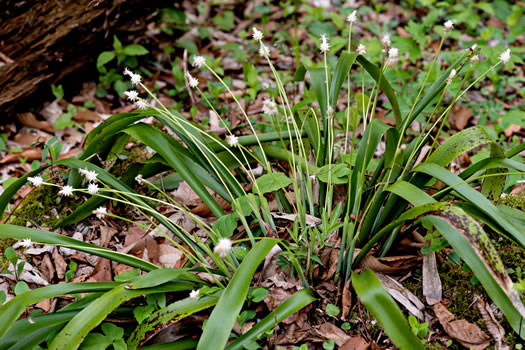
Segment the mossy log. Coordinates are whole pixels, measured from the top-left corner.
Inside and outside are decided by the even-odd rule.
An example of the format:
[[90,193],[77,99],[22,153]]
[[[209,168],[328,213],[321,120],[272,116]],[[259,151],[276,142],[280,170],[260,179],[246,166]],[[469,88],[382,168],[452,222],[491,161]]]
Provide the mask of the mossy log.
[[60,81],[67,75],[95,62],[99,53],[104,49],[110,47],[114,33],[143,35],[148,20],[156,8],[172,6],[174,2],[137,0],[132,1],[114,0],[42,0],[34,1],[4,0],[0,13],[0,86],[0,111],[5,118],[18,110],[27,110],[29,106],[21,106],[27,99],[35,96],[44,85],[49,92],[49,85]]

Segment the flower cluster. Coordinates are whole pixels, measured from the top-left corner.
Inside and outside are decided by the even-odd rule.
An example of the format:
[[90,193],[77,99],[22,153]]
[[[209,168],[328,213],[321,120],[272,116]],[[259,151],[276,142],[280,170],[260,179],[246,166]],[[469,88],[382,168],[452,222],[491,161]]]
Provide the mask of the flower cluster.
[[261,41],[263,39],[263,35],[261,31],[260,31],[255,27],[253,27],[253,39],[257,41]]
[[347,20],[348,22],[353,23],[357,20],[357,12],[355,9],[353,12],[348,15]]
[[357,53],[361,55],[367,54],[366,53],[366,48],[363,44],[359,44],[356,50]]
[[217,244],[214,249],[214,252],[218,254],[220,258],[225,258],[229,253],[232,249],[232,243],[230,239],[226,238],[220,238]]
[[278,113],[277,106],[275,102],[270,99],[264,99],[263,104],[263,113],[267,114],[268,115],[274,115]]
[[226,138],[226,140],[228,144],[230,147],[234,147],[238,146],[238,137],[234,135],[228,135]]
[[193,61],[193,62],[192,66],[200,69],[206,62],[205,58],[202,56],[194,56]]
[[188,82],[188,84],[191,88],[195,88],[199,85],[199,81],[195,78],[188,72],[185,72],[185,76]]
[[127,68],[125,68],[124,73],[124,75],[129,75],[130,77],[130,79],[133,85],[137,85],[141,83],[141,76],[138,74],[134,73]]
[[37,177],[29,177],[28,180],[33,186],[38,187],[44,183],[43,178],[39,176],[35,176]]
[[325,53],[330,50],[330,46],[328,42],[326,34],[322,34],[320,38],[321,39],[320,50],[321,53]]

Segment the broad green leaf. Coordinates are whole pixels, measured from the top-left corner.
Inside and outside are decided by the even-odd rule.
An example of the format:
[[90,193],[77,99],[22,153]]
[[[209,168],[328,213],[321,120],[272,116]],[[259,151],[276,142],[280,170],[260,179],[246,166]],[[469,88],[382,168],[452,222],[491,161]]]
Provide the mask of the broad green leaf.
[[113,52],[109,51],[104,51],[98,56],[96,65],[98,69],[115,58],[115,54]]
[[350,172],[349,168],[347,164],[327,164],[320,168],[319,169],[318,180],[328,184],[329,178],[332,184],[348,184],[348,179]]
[[144,55],[150,52],[145,48],[142,46],[138,44],[132,44],[125,47],[124,46],[123,53],[129,56],[133,56]]
[[255,244],[250,250],[238,268],[219,300],[212,312],[197,346],[197,350],[218,349],[222,349],[226,344],[232,329],[246,299],[251,280],[259,264],[270,251],[277,242],[277,240],[271,239],[264,239]]
[[225,215],[217,219],[213,226],[213,230],[219,234],[219,237],[224,237],[228,238],[232,236],[234,231],[237,227],[237,214],[235,211],[234,213]]
[[283,173],[279,172],[274,172],[276,173],[271,173],[263,175],[256,180],[256,185],[261,193],[267,193],[279,190],[279,189],[284,188],[292,183],[291,179]]
[[365,268],[361,274],[352,273],[352,282],[355,290],[360,300],[383,327],[386,333],[392,340],[394,344],[402,350],[424,350],[420,341],[412,332],[407,321],[397,305],[390,295],[386,292],[381,283],[371,270]]

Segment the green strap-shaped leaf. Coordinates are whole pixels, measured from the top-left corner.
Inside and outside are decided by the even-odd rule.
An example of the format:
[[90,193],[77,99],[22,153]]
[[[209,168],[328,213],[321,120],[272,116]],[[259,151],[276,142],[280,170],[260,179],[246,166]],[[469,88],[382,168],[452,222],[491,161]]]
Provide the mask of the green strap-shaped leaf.
[[21,294],[12,299],[8,302],[0,307],[0,315],[2,315],[2,322],[0,322],[0,338],[4,335],[11,326],[26,309],[29,305],[34,304],[42,300],[56,297],[62,295],[76,293],[101,292],[105,292],[118,286],[122,283],[116,282],[86,282],[82,283],[70,283],[51,285],[44,287],[31,290]]
[[[483,181],[481,192],[484,196],[493,201],[499,200],[500,197],[504,190],[507,177],[504,173],[508,170],[505,168],[491,168],[486,171],[487,178],[486,176]],[[495,144],[491,144],[491,157],[503,159],[506,157],[503,150],[499,145],[494,143]]]
[[486,133],[484,129],[478,126],[475,126],[470,128],[465,129],[450,137],[442,144],[435,151],[427,160],[428,163],[434,163],[445,166],[462,154],[475,148],[487,144],[494,143],[491,137]]
[[392,298],[385,290],[379,280],[372,271],[368,269],[364,269],[360,274],[352,273],[352,282],[355,290],[361,301],[382,326],[387,334],[392,340],[394,344],[402,350],[423,350],[423,346],[420,341],[411,330],[407,321],[396,303]]
[[508,168],[523,172],[525,172],[525,164],[511,159],[499,158],[486,158],[474,164],[473,164],[459,174],[459,177],[465,180],[469,178],[479,171],[487,169],[498,168]]
[[0,237],[11,238],[17,240],[21,240],[29,238],[33,241],[45,244],[51,244],[61,246],[65,246],[80,251],[98,256],[146,271],[151,271],[159,268],[156,265],[131,255],[121,253],[104,248],[97,245],[81,241],[52,232],[17,226],[4,224],[0,224]]
[[316,300],[311,291],[307,289],[302,289],[287,299],[273,311],[263,319],[261,320],[246,333],[236,339],[226,347],[226,350],[241,350],[246,348],[244,346],[256,340],[264,333],[275,327],[286,318]]
[[419,188],[408,182],[404,181],[398,181],[390,186],[385,189],[385,190],[393,193],[404,199],[412,204],[412,205],[417,206],[435,202],[435,199]]
[[254,245],[243,260],[212,312],[197,346],[197,350],[219,349],[223,349],[227,342],[228,338],[247,296],[250,283],[254,273],[260,263],[278,241],[274,239],[263,239]]
[[459,208],[452,206],[431,214],[428,218],[436,228],[447,240],[475,274],[494,303],[501,309],[509,323],[522,339],[525,339],[525,324],[523,320],[525,316],[525,309],[516,290],[512,289],[513,284],[503,264],[489,238],[478,223],[467,215]]
[[339,92],[346,77],[349,73],[352,66],[356,59],[357,54],[344,52],[340,57],[335,68],[330,88],[330,106],[335,109],[336,103],[338,98]]
[[[384,75],[381,78],[380,87],[390,102],[393,110],[396,128],[402,124],[402,119],[397,98],[394,91]],[[357,55],[356,59],[361,65],[372,77],[376,82],[379,82],[379,78],[381,73],[380,69],[369,61],[362,55]]]
[[426,162],[416,167],[413,171],[421,172],[434,177],[451,187],[457,193],[476,206],[494,220],[513,237],[513,239],[523,247],[525,247],[525,233],[521,231],[508,221],[487,198],[464,182],[461,178],[442,167],[436,164]]
[[164,137],[160,131],[146,124],[136,124],[126,129],[125,132],[137,139],[153,148],[158,153],[182,176],[189,185],[214,214],[217,218],[225,214],[220,206],[207,190],[200,179],[193,173],[182,159],[178,153],[174,151],[170,144]]
[[188,298],[180,300],[156,311],[134,329],[127,342],[128,350],[134,350],[146,342],[160,330],[165,328],[170,325],[179,321],[188,316],[213,306],[218,302],[219,298],[223,291],[221,290],[213,295],[200,297],[199,299],[195,300]]
[[35,346],[43,342],[49,335],[59,330],[62,326],[76,315],[81,310],[75,309],[77,310],[60,311],[17,320],[4,336],[0,338],[0,350],[22,350],[31,349]]
[[204,281],[196,275],[192,273],[186,268],[164,268],[151,271],[147,274],[129,283],[128,287],[131,289],[138,289],[149,288],[154,287],[173,280],[181,280],[194,282],[204,284]]
[[72,349],[76,349],[82,342],[89,332],[99,324],[116,308],[123,302],[139,296],[155,293],[190,290],[194,287],[193,283],[185,282],[178,282],[174,283],[166,283],[156,287],[145,289],[130,289],[124,284],[118,286],[104,294],[95,300],[80,312],[62,329],[49,346],[49,350]]

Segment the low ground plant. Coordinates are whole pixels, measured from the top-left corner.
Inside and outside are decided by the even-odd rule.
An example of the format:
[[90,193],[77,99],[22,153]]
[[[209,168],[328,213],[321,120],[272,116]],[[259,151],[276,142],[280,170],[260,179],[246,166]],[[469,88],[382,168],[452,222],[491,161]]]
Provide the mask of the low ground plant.
[[[221,137],[161,103],[138,74],[127,69],[124,73],[136,88],[125,93],[138,110],[112,116],[87,135],[84,153],[74,158],[58,160],[30,172],[12,184],[0,197],[0,206],[3,210],[23,185],[55,187],[60,198],[89,198],[56,226],[77,224],[91,215],[124,221],[159,235],[179,249],[188,261],[182,268],[162,268],[144,260],[52,232],[4,224],[0,225],[0,236],[78,250],[132,266],[135,270],[115,277],[114,282],[66,283],[34,289],[16,287],[17,296],[1,307],[0,349],[46,346],[50,349],[106,349],[134,349],[144,344],[154,331],[198,314],[209,316],[198,333],[185,335],[170,346],[204,349],[231,349],[258,348],[271,340],[280,321],[322,298],[316,293],[315,270],[322,264],[319,255],[325,249],[338,249],[337,261],[332,278],[335,285],[352,289],[398,348],[423,349],[421,341],[428,336],[423,320],[409,322],[374,273],[360,264],[369,256],[387,257],[401,240],[416,229],[428,230],[433,239],[445,241],[470,268],[492,301],[502,312],[511,328],[525,340],[524,308],[521,299],[522,288],[515,288],[487,232],[509,238],[523,248],[525,244],[523,212],[498,204],[509,175],[525,173],[525,166],[516,156],[525,149],[524,144],[505,150],[480,127],[467,128],[442,142],[440,136],[454,105],[489,73],[505,67],[512,53],[507,49],[481,74],[475,75],[480,49],[475,46],[454,54],[452,64],[435,74],[446,36],[454,27],[453,21],[444,22],[441,42],[426,72],[421,72],[420,89],[410,104],[401,106],[387,74],[399,57],[399,50],[393,46],[387,33],[380,38],[381,49],[372,61],[367,54],[367,44],[353,38],[352,27],[359,17],[354,10],[347,18],[348,37],[343,54],[331,56],[331,39],[323,34],[318,38],[321,60],[297,67],[293,78],[278,70],[263,32],[254,26],[250,43],[273,74],[261,112],[267,123],[266,132],[258,132],[257,122],[249,116],[241,101],[208,57],[193,56],[191,72],[185,72],[186,84],[219,119],[226,137]],[[273,310],[257,317],[258,321],[250,330],[241,333],[235,326],[244,324],[268,292],[252,279],[263,261],[275,264],[301,281],[301,288]],[[214,220],[200,218],[156,184],[155,177],[174,173],[191,187],[209,210]],[[120,178],[111,174],[112,158],[121,153],[131,139],[150,147],[155,154],[142,164],[134,164]],[[221,112],[222,108],[201,86],[201,70],[221,86],[236,104],[243,128],[233,128]],[[75,301],[53,313],[18,319],[34,302],[66,294],[76,295]],[[490,148],[490,155],[457,173],[449,167],[459,155],[482,147]],[[180,223],[163,214],[161,207],[180,212],[195,222],[199,230],[188,232]],[[142,223],[110,210],[117,205],[126,205],[145,219]],[[138,323],[124,327],[104,321],[109,315],[134,318]],[[389,107],[393,123],[387,124],[377,117],[378,104]],[[341,301],[331,300],[328,315],[345,319],[336,305]],[[285,215],[293,224],[283,231],[276,220]],[[408,132],[417,119],[422,129],[415,135]],[[361,77],[361,84],[351,84],[350,75]],[[374,81],[371,90],[365,91],[365,79]],[[158,123],[154,125],[142,121],[152,115]],[[258,76],[245,67],[245,75],[254,76],[254,86]],[[305,82],[304,93],[297,97],[298,86]],[[334,347],[333,342],[325,342],[325,348]]]

